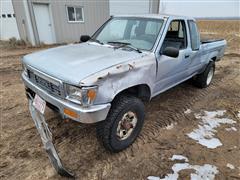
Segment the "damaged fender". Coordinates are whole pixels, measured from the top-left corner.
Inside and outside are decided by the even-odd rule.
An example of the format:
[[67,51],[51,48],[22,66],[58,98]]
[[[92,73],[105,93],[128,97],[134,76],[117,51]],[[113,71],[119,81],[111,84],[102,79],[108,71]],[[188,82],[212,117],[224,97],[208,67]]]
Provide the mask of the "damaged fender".
[[156,74],[151,72],[156,72],[156,62],[154,54],[148,54],[143,54],[141,58],[135,59],[113,66],[102,71],[96,73],[82,80],[80,83],[88,86],[94,85],[98,85],[98,93],[97,97],[95,101],[96,103],[111,102],[117,94],[128,88],[138,85],[147,85],[151,91],[151,87],[154,87],[154,80]]

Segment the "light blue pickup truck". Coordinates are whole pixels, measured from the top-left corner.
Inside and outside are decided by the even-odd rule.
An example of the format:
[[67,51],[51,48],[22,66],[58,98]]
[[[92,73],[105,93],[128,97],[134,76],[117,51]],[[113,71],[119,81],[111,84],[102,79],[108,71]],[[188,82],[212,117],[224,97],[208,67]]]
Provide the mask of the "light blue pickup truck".
[[47,106],[61,114],[63,118],[69,118],[82,123],[97,123],[97,135],[106,149],[112,152],[119,152],[132,144],[140,133],[144,123],[144,106],[143,101],[149,101],[155,96],[191,78],[196,86],[202,88],[209,86],[213,78],[215,69],[215,63],[223,56],[226,45],[226,40],[207,40],[201,41],[196,22],[193,18],[168,15],[130,15],[126,16],[113,16],[97,30],[91,37],[86,35],[80,37],[82,43],[63,46],[38,52],[24,56],[22,61],[23,67],[22,79],[25,85],[31,114],[53,165],[60,175],[73,176],[63,166],[52,142],[52,135],[44,117],[45,107]]

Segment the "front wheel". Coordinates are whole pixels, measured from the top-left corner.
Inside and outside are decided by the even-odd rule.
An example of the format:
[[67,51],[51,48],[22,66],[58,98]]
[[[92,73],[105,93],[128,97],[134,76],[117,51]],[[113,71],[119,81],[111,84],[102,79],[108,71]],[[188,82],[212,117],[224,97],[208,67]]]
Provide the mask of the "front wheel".
[[200,74],[199,74],[195,77],[194,77],[193,81],[194,79],[194,83],[197,87],[201,88],[205,88],[208,87],[211,83],[214,76],[215,70],[215,62],[213,61],[211,61],[207,66],[205,70]]
[[133,96],[127,95],[121,95],[114,100],[111,108],[105,121],[98,123],[96,128],[97,132],[97,135],[103,144],[106,149],[112,152],[118,152],[125,149],[131,145],[135,140],[139,134],[142,128],[144,121],[144,105],[141,100]]

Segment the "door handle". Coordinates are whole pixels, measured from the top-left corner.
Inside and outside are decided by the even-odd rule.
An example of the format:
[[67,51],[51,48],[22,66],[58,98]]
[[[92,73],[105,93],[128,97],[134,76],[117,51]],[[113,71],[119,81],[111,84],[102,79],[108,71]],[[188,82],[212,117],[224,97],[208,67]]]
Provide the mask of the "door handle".
[[190,57],[190,55],[185,55],[185,59]]

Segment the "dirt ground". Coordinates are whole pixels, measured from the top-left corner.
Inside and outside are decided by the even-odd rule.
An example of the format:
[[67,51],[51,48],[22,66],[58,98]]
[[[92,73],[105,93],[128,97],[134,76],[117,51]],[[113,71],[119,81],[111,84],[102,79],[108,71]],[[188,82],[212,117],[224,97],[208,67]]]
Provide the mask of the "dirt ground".
[[[76,174],[76,179],[147,179],[149,175],[164,178],[167,174],[172,173],[171,167],[178,161],[173,161],[169,159],[174,155],[182,155],[187,157],[191,165],[201,165],[208,164],[216,166],[218,171],[214,179],[240,179],[240,57],[240,21],[207,21],[199,23],[202,36],[210,36],[216,38],[226,38],[228,42],[228,47],[222,60],[216,64],[216,72],[215,77],[211,86],[205,89],[199,89],[186,82],[152,99],[151,103],[146,103],[146,120],[140,136],[132,146],[122,152],[116,154],[112,154],[108,152],[100,145],[95,136],[95,125],[84,125],[73,121],[63,120],[60,117],[49,110],[47,113],[47,120],[53,132],[55,144],[56,145],[64,164]],[[27,48],[21,47],[14,49],[7,49],[1,42],[0,49],[1,53],[0,60],[1,104],[0,103],[1,117],[0,166],[0,179],[64,179],[55,173],[42,146],[41,141],[28,110],[27,100],[25,96],[23,83],[20,78],[21,68],[20,57],[31,52],[37,51],[42,48]],[[230,125],[223,124],[215,129],[214,137],[219,138],[223,145],[214,149],[210,149],[197,143],[197,142],[186,135],[199,127],[200,120],[195,117],[195,113],[203,113],[203,111],[214,111],[216,110],[226,110],[225,117],[229,118],[236,122],[234,125],[237,131],[227,131]],[[179,179],[189,179],[194,170],[182,170],[179,174]],[[234,168],[227,167],[228,163],[234,166]]]

